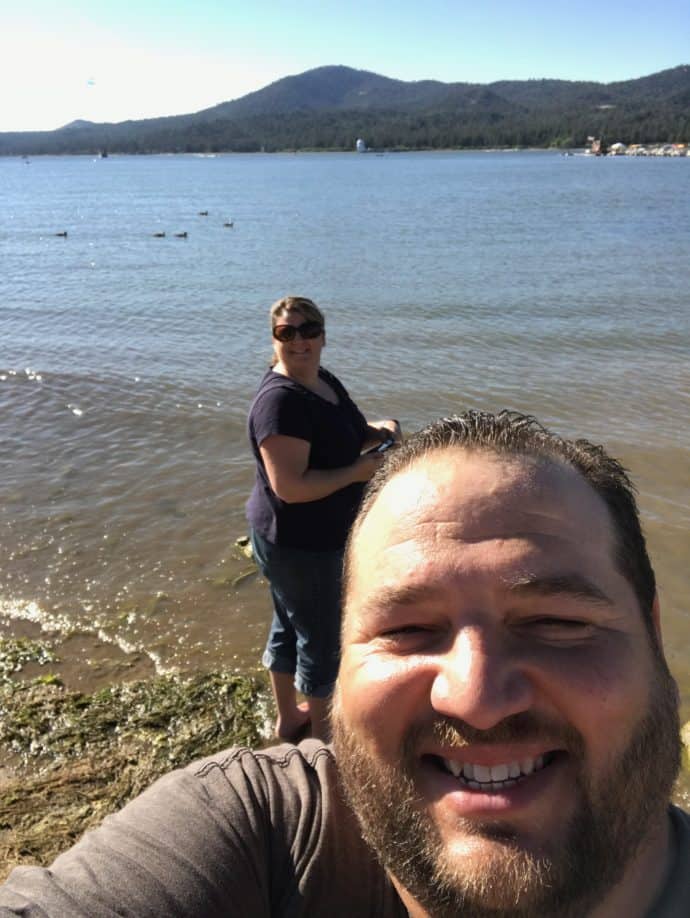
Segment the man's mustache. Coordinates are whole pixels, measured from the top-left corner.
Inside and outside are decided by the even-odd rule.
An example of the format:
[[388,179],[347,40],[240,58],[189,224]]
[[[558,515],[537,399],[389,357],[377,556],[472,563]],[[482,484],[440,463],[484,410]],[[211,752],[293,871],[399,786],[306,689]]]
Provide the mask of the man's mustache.
[[580,733],[570,725],[556,721],[546,716],[526,711],[511,715],[487,730],[480,730],[460,719],[441,716],[437,716],[430,720],[418,725],[409,731],[405,743],[406,752],[410,753],[419,748],[420,743],[429,742],[437,743],[450,748],[458,749],[466,746],[481,745],[485,746],[515,743],[536,742],[545,743],[551,750],[562,749],[582,758],[584,751],[584,741]]

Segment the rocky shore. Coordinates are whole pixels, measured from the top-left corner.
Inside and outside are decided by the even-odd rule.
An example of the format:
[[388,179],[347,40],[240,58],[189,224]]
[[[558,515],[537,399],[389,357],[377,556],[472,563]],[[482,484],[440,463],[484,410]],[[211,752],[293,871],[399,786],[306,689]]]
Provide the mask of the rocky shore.
[[[135,796],[163,773],[230,745],[262,746],[266,741],[266,725],[270,718],[270,694],[264,679],[220,672],[191,677],[157,676],[144,680],[117,684],[90,694],[67,690],[49,668],[55,657],[48,641],[0,640],[0,768],[0,882],[19,864],[48,864],[85,831]],[[30,679],[24,678],[22,668],[37,662],[46,673]]]

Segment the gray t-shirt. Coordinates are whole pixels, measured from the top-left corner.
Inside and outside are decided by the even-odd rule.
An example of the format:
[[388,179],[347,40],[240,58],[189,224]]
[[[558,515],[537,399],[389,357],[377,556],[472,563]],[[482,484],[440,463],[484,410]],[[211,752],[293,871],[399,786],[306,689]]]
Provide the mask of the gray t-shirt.
[[[395,918],[408,915],[391,884],[362,839],[356,821],[339,794],[333,750],[314,740],[306,740],[298,747],[284,745],[261,751],[231,749],[169,774],[59,857],[50,868],[17,867],[0,890],[0,918],[17,914],[32,918],[104,918],[114,916],[177,918],[326,916],[330,918]],[[663,891],[651,913],[654,918],[686,918],[690,913],[690,816],[672,807],[677,857]]]

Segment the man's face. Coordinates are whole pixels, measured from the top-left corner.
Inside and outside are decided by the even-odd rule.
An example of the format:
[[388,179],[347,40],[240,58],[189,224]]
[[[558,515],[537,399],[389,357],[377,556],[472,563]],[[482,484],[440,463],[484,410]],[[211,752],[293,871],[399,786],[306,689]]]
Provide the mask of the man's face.
[[465,907],[469,914],[567,914],[600,897],[618,880],[637,847],[664,831],[665,811],[679,756],[674,684],[653,650],[632,588],[614,564],[612,524],[603,501],[571,467],[455,449],[430,454],[392,478],[381,491],[356,537],[347,592],[343,653],[334,709],[335,744],[343,780],[369,841],[397,880],[435,915]]

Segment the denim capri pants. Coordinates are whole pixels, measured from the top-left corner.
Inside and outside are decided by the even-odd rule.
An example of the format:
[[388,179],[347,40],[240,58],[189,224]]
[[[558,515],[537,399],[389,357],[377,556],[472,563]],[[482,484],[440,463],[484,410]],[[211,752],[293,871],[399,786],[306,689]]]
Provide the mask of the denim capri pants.
[[274,609],[270,631],[262,662],[271,672],[294,674],[295,688],[304,695],[321,698],[332,695],[339,664],[340,648],[341,594],[343,549],[319,552],[279,546],[269,542],[252,529],[251,540],[256,562],[269,583]]

